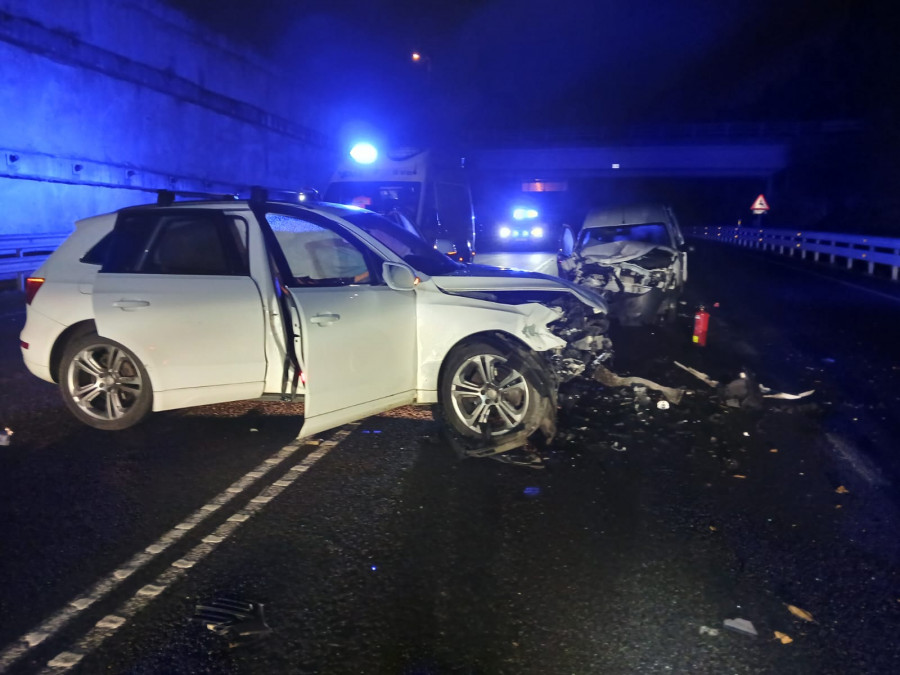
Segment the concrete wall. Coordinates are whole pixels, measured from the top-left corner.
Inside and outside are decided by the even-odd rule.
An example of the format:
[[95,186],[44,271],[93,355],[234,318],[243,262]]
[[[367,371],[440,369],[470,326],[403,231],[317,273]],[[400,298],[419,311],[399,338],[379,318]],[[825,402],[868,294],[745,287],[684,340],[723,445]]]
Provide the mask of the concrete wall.
[[157,0],[0,0],[0,227],[0,234],[67,231],[78,218],[156,199],[151,191],[162,188],[206,192],[234,192],[254,184],[287,189],[323,185],[339,158],[336,143],[322,133],[322,110],[299,82],[292,86],[285,71],[198,25]]

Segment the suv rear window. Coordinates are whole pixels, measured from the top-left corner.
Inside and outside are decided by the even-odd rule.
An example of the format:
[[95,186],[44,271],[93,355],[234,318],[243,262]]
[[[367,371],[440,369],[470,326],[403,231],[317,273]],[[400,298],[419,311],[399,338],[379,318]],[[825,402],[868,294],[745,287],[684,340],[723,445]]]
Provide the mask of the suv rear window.
[[105,262],[112,238],[112,231],[105,235],[92,247],[88,251],[79,261],[82,263],[97,265],[101,265]]
[[[229,217],[218,211],[192,211],[166,212],[124,213],[119,217],[103,260],[102,272],[186,275],[248,275],[247,225],[244,219]],[[101,241],[84,258],[96,253]]]

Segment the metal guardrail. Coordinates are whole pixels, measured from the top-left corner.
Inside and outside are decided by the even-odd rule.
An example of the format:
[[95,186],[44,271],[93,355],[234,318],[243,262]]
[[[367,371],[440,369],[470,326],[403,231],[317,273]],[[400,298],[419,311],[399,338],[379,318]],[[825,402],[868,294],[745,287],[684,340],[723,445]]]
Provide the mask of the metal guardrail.
[[775,252],[792,257],[797,256],[801,259],[807,259],[808,255],[817,262],[827,255],[829,263],[836,264],[843,263],[847,269],[853,269],[856,261],[865,262],[864,268],[869,275],[875,275],[878,264],[890,270],[890,278],[894,281],[900,280],[900,239],[865,235],[777,229],[766,229],[742,226],[708,226],[691,228],[688,232],[689,236],[756,249]]
[[52,234],[18,235],[6,235],[0,236],[0,280],[16,279],[18,290],[24,290],[24,279],[38,269],[52,252],[68,237],[68,233],[54,233]]

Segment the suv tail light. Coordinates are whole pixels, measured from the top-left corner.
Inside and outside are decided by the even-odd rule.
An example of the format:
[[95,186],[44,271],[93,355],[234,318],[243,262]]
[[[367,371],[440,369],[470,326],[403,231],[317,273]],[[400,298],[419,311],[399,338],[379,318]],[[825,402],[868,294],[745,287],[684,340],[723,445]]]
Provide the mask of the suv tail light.
[[30,277],[26,279],[25,286],[26,304],[30,305],[33,299],[45,280],[44,278]]

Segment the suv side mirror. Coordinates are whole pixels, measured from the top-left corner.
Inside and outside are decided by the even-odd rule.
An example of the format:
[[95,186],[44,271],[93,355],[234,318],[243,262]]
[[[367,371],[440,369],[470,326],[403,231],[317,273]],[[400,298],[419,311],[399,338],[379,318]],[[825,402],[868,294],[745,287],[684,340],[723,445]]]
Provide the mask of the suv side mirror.
[[414,271],[405,265],[385,261],[382,266],[382,277],[389,288],[398,291],[413,291],[419,280]]

